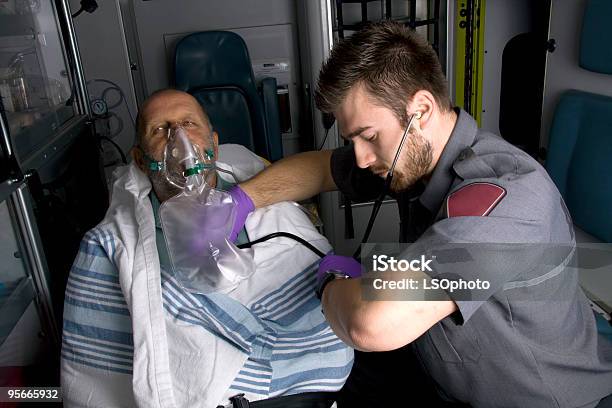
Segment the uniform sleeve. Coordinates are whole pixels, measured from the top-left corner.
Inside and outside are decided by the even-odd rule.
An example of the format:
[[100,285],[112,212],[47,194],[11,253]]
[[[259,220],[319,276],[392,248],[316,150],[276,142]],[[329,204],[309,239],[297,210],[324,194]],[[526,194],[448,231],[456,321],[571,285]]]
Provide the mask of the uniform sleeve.
[[[561,273],[572,255],[574,246],[570,220],[558,192],[543,174],[535,172],[508,180],[498,179],[485,179],[465,181],[454,189],[443,204],[446,217],[435,223],[402,256],[416,258],[424,254],[431,260],[431,270],[423,271],[431,278],[465,285],[457,290],[444,289],[446,293],[458,306],[458,312],[454,317],[459,324],[463,324],[487,301],[495,294],[507,290],[527,288],[542,284]],[[492,206],[494,199],[485,197],[478,191],[488,185],[495,185],[504,190],[504,195]],[[468,192],[464,201],[453,203],[453,192]]]
[[353,146],[347,145],[334,150],[331,159],[331,168],[332,176],[336,185],[342,193],[347,195],[352,201],[357,202],[369,201],[377,198],[384,185],[384,180],[377,176],[367,169],[362,169],[357,166]]

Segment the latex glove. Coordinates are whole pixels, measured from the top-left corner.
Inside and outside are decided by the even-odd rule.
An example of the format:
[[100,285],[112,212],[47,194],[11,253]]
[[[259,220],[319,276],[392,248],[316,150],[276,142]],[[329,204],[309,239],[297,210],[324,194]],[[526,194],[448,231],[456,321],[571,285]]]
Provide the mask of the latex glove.
[[361,264],[353,258],[351,257],[330,254],[324,257],[320,263],[317,274],[317,281],[320,281],[324,278],[328,271],[332,270],[340,272],[352,278],[359,278],[363,273]]
[[237,184],[228,191],[236,205],[236,214],[234,224],[229,238],[231,242],[235,242],[240,232],[244,226],[247,218],[250,213],[254,211],[255,207],[253,201]]

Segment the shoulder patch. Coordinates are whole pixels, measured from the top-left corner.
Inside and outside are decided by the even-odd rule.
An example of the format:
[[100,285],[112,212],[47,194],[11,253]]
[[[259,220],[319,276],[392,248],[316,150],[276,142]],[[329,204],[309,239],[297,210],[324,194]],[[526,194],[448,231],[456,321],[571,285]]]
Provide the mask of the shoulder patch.
[[446,200],[447,212],[448,217],[469,216],[487,216],[506,195],[506,190],[496,184],[481,182],[475,182],[462,187],[448,196]]

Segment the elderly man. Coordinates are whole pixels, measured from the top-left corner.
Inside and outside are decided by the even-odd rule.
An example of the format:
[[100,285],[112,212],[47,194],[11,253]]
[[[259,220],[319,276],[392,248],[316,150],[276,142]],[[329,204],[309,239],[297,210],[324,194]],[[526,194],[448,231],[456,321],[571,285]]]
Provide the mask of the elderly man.
[[[217,163],[216,167],[230,168],[240,178],[255,173],[244,169],[260,169],[264,166],[258,157],[238,146],[218,146],[218,135],[214,132],[204,111],[192,96],[175,90],[163,90],[152,95],[141,108],[138,123],[138,145],[132,150],[133,164],[116,170],[110,207],[103,221],[85,235],[70,275],[66,290],[62,358],[62,384],[66,406],[184,406],[213,407],[218,405],[243,406],[245,397],[264,408],[280,406],[329,407],[334,399],[334,392],[342,387],[352,366],[353,352],[334,335],[320,311],[320,304],[314,295],[315,275],[319,258],[298,243],[274,239],[252,249],[255,273],[232,290],[204,295],[187,290],[173,272],[158,215],[160,205],[180,191],[158,171],[171,130],[181,128],[189,141],[213,158],[231,158],[237,164]],[[312,226],[305,215],[293,204],[284,202],[252,213],[237,242],[257,238],[280,229],[299,235],[323,252],[330,251],[329,243]],[[213,176],[208,183],[223,190],[231,185],[221,177]]]

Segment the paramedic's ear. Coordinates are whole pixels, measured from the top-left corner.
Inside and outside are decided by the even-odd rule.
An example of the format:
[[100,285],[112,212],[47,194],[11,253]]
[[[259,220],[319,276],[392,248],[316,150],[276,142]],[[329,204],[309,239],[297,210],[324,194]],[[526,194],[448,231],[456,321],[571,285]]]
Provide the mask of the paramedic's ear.
[[406,111],[409,116],[413,114],[420,114],[420,116],[415,117],[419,122],[418,124],[420,129],[427,127],[428,122],[434,109],[436,103],[435,98],[432,93],[426,90],[419,90],[414,95],[406,107]]

